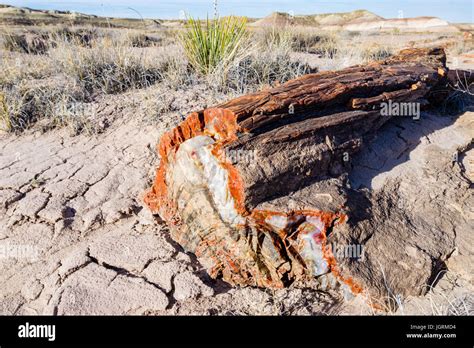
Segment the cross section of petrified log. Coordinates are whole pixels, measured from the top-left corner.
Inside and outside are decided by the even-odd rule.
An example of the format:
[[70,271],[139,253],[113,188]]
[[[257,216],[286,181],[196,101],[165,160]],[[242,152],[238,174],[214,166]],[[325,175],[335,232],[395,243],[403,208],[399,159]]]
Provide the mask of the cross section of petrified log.
[[212,277],[222,276],[224,280],[233,284],[269,287],[283,287],[297,280],[330,273],[352,292],[359,292],[362,288],[348,276],[344,276],[339,272],[336,260],[327,246],[327,236],[336,225],[346,222],[348,215],[344,207],[336,204],[323,206],[315,199],[313,205],[303,210],[284,209],[277,211],[258,208],[267,201],[290,194],[316,182],[341,174],[346,170],[344,158],[352,154],[390,118],[380,114],[382,102],[415,102],[425,105],[435,101],[436,94],[447,82],[446,58],[443,49],[408,49],[387,60],[341,70],[306,75],[275,88],[244,96],[202,111],[192,113],[179,125],[162,136],[158,149],[161,160],[153,187],[146,195],[145,202],[153,212],[158,214],[170,225],[172,238],[189,251],[194,252]]

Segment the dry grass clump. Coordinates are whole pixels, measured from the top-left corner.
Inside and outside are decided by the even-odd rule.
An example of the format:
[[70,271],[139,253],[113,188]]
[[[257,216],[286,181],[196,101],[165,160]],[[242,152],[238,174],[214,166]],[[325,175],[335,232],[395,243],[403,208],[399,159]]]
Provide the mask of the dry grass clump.
[[[315,35],[307,33],[301,32],[296,32],[292,37],[292,46],[295,52],[318,53],[323,54],[321,53],[325,51],[330,49],[329,44],[334,42],[331,36],[327,35]],[[329,49],[321,49],[326,46]]]
[[292,33],[293,50],[297,52],[304,52],[318,55],[322,58],[328,58],[337,60],[346,57],[350,57],[352,61],[358,60],[358,63],[365,63],[370,61],[386,59],[393,54],[392,45],[386,44],[369,43],[362,41],[354,45],[352,41],[361,35],[357,32],[326,32],[322,34],[317,34],[307,30],[305,31],[296,31]]
[[[0,77],[1,112],[0,121],[2,130],[17,132],[27,129],[37,122],[42,121],[52,127],[57,126],[72,125],[75,132],[86,129],[90,112],[77,112],[78,106],[106,94],[120,93],[132,89],[146,88],[159,81],[166,79],[169,85],[189,84],[188,78],[189,64],[179,56],[162,48],[141,48],[131,47],[126,30],[114,33],[60,28],[48,32],[48,53],[41,55],[31,55],[20,35],[10,35],[17,40],[16,45],[23,45],[24,49],[4,51],[0,53],[0,67],[3,73]],[[41,85],[36,82],[45,80],[51,83]],[[13,44],[13,40],[5,45]]]
[[49,30],[43,30],[39,31],[35,30],[24,33],[16,33],[7,31],[2,34],[3,47],[5,51],[38,55],[47,53],[50,48],[57,46],[58,42],[65,42],[75,46],[90,47],[92,42],[97,36],[97,30],[92,28],[76,28],[60,27]]
[[291,54],[293,50],[292,36],[282,30],[264,29],[253,34],[253,36],[246,38],[246,42],[241,43],[246,50],[236,57],[230,64],[218,65],[213,73],[207,75],[206,82],[209,86],[228,93],[237,94],[247,93],[281,83],[305,74],[315,72],[308,64],[299,61],[292,58]]
[[323,33],[306,28],[294,28],[294,29],[270,27],[260,30],[255,33],[255,39],[264,47],[270,48],[276,46],[288,46],[292,51],[316,54],[325,57],[332,58],[337,52],[340,45],[340,41],[338,35],[332,32],[325,32]]
[[3,47],[6,51],[13,52],[22,52],[27,53],[28,51],[28,44],[25,35],[16,34],[10,33],[5,33],[7,34],[2,34],[3,43]]
[[74,136],[80,133],[95,134],[101,132],[104,128],[100,121],[96,112],[97,105],[89,100],[83,95],[81,90],[72,86],[61,86],[57,84],[37,86],[28,86],[23,84],[15,88],[0,91],[0,130],[10,132],[19,133],[39,124],[41,129],[46,130],[52,129],[56,127],[68,127]]
[[338,53],[342,52],[341,47],[342,49],[342,44],[336,34],[328,34],[319,37],[319,41],[313,46],[309,48],[308,52],[311,53],[317,54],[323,57],[328,58],[334,58]]
[[11,132],[20,132],[29,128],[40,119],[47,119],[51,125],[57,125],[65,122],[62,115],[61,105],[71,105],[84,98],[80,90],[74,88],[74,86],[69,86],[53,81],[53,83],[43,83],[33,84],[24,82],[10,88],[6,88],[0,91],[0,129]]
[[5,33],[2,34],[3,42],[3,47],[6,51],[13,52],[25,53],[30,54],[42,54],[46,53],[49,47],[48,40],[48,34],[28,34]]
[[56,42],[60,41],[68,43],[75,46],[90,47],[92,43],[98,36],[98,30],[95,28],[77,28],[61,27],[53,29],[49,35],[50,40]]
[[340,43],[338,38],[336,34],[332,33],[316,34],[309,31],[303,31],[299,30],[292,33],[292,47],[294,51],[299,52],[303,52],[317,54],[321,56],[331,58],[335,56],[339,49]]
[[298,27],[292,28],[278,28],[272,27],[256,31],[254,37],[257,42],[268,51],[272,51],[275,46],[280,47],[286,47],[297,56],[299,61],[311,61],[313,66],[317,66],[322,70],[335,70],[358,64],[364,64],[371,61],[384,59],[392,55],[395,47],[392,42],[386,42],[378,43],[361,36],[360,32],[330,31],[324,31]]
[[176,45],[174,46],[168,46],[169,50],[166,54],[162,54],[160,63],[161,69],[162,83],[171,88],[176,90],[183,87],[190,86],[202,83],[202,78],[198,75],[189,62],[185,59],[183,50],[181,46]]
[[67,75],[72,77],[83,86],[86,91],[90,93],[96,93],[98,92],[106,94],[120,93],[129,89],[140,88],[145,88],[153,84],[162,79],[163,67],[159,59],[154,59],[149,55],[147,55],[142,52],[137,52],[127,46],[106,37],[94,43],[91,48],[73,47],[67,44],[58,47],[52,52],[53,59],[59,63],[61,68]]
[[292,36],[289,30],[285,30],[274,26],[270,27],[265,27],[261,29],[257,29],[257,31],[253,33],[253,38],[256,43],[261,47],[265,49],[270,49],[274,47],[288,47],[288,48],[292,46]]
[[13,53],[9,53],[0,57],[0,70],[3,72],[0,75],[0,87],[5,88],[19,83],[23,80],[30,79],[39,79],[48,77],[52,75],[57,71],[56,67],[52,64],[51,59],[46,55],[33,55]]
[[462,55],[462,54],[472,52],[474,49],[474,38],[471,36],[467,35],[464,38],[457,40],[452,44],[448,46],[448,51],[455,56]]
[[[232,93],[219,91],[214,88],[210,88],[204,83],[197,83],[190,85],[173,87],[166,84],[157,84],[136,94],[140,108],[146,116],[145,120],[152,123],[160,122],[160,127],[167,128],[174,127],[186,117],[192,110],[201,110],[207,107],[221,103],[235,96]],[[165,113],[167,117],[162,117]]]
[[361,55],[364,62],[374,61],[381,60],[385,59],[393,55],[393,50],[391,46],[386,45],[382,45],[372,44],[361,48]]
[[133,47],[137,47],[141,48],[157,46],[161,45],[163,41],[161,37],[152,36],[144,34],[145,33],[134,33],[129,35],[128,40],[132,48]]
[[316,72],[317,69],[312,68],[307,64],[291,58],[290,50],[280,47],[275,47],[271,50],[261,50],[257,47],[248,55],[230,68],[227,75],[220,75],[226,79],[222,83],[228,88],[239,93],[248,93],[263,88],[286,82],[299,76],[310,73]]

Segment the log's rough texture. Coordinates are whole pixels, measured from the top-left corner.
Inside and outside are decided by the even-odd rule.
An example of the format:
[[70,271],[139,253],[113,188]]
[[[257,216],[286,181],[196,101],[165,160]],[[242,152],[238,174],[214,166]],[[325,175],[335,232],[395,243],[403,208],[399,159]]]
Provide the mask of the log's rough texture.
[[[437,102],[448,82],[445,53],[442,49],[408,49],[387,60],[341,70],[305,75],[275,88],[244,96],[202,111],[192,113],[182,123],[162,137],[158,149],[161,160],[153,187],[145,197],[146,204],[170,225],[172,238],[189,251],[194,252],[213,278],[220,276],[232,284],[268,287],[284,287],[294,282],[321,276],[356,294],[370,285],[355,273],[343,271],[329,245],[329,235],[349,229],[354,208],[349,205],[346,186],[341,179],[348,173],[348,159],[391,118],[380,114],[382,102],[417,102],[424,106]],[[295,207],[288,203],[289,194],[299,202]]]

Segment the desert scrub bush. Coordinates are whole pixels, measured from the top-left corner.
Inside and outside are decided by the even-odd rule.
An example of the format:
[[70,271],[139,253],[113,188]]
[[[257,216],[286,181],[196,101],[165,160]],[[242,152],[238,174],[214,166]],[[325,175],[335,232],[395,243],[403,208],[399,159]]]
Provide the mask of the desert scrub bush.
[[89,93],[94,93],[99,92],[107,94],[120,93],[130,89],[147,87],[162,79],[163,68],[161,60],[147,55],[143,51],[138,52],[131,48],[116,42],[107,37],[94,43],[91,48],[86,48],[74,46],[66,44],[56,48],[53,54],[53,59],[59,63],[64,73],[75,78],[84,88]]
[[186,29],[182,34],[178,36],[189,62],[196,71],[204,75],[208,75],[214,72],[216,68],[225,69],[243,52],[243,45],[247,34],[246,27],[246,19],[237,17],[229,17],[225,18],[218,18],[212,21],[208,19],[202,25],[201,21],[189,18],[186,23]]
[[44,129],[50,129],[56,127],[66,127],[70,129],[72,135],[84,134],[91,135],[101,133],[107,128],[108,124],[107,120],[103,117],[99,117],[99,113],[97,109],[97,103],[89,102],[82,100],[77,100],[73,97],[67,94],[63,94],[56,102],[50,118],[43,122],[42,127]]
[[341,35],[350,39],[356,38],[361,36],[361,32],[359,31],[345,31],[341,33]]

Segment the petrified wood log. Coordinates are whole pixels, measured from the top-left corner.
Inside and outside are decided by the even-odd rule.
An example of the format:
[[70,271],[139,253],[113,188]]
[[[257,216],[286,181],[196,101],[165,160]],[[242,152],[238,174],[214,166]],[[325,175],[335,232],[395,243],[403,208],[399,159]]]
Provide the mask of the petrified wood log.
[[[391,118],[380,113],[382,102],[416,102],[425,105],[435,101],[436,92],[447,84],[446,58],[443,49],[408,49],[387,60],[341,70],[305,75],[275,88],[244,96],[202,111],[191,113],[182,123],[162,137],[158,149],[161,160],[153,187],[145,197],[146,204],[170,225],[172,238],[189,251],[194,252],[212,277],[222,276],[225,280],[233,284],[269,287],[283,287],[295,281],[330,273],[345,287],[356,293],[362,289],[351,278],[340,273],[335,257],[327,246],[327,236],[336,225],[345,222],[348,216],[342,201],[331,199],[329,191],[338,189],[324,183],[346,171],[345,158],[360,149],[364,141]],[[310,193],[304,209],[294,210],[290,207],[274,210],[264,209],[266,202],[299,192],[317,182],[328,189]]]

